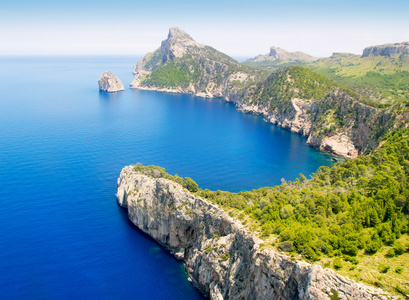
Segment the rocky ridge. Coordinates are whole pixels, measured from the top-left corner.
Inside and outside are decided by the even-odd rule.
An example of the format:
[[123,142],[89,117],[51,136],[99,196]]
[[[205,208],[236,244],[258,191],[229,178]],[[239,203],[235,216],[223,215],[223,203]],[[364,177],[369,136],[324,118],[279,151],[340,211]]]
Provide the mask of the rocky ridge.
[[101,75],[98,81],[99,87],[100,90],[108,92],[115,92],[124,90],[124,87],[122,83],[116,75],[109,71],[107,71]]
[[118,181],[117,200],[119,205],[127,208],[130,221],[143,231],[173,252],[176,258],[184,261],[187,274],[201,291],[212,299],[329,299],[336,296],[340,299],[393,299],[389,295],[379,289],[360,284],[341,276],[329,269],[323,269],[321,266],[291,259],[285,255],[263,247],[262,241],[248,232],[239,221],[231,217],[216,205],[192,194],[177,183],[161,177],[161,173],[156,171],[143,174],[134,170],[134,166],[123,167]]
[[403,43],[389,44],[381,45],[368,47],[363,50],[363,52],[362,57],[375,56],[391,56],[397,54],[409,54],[409,42],[401,42]]

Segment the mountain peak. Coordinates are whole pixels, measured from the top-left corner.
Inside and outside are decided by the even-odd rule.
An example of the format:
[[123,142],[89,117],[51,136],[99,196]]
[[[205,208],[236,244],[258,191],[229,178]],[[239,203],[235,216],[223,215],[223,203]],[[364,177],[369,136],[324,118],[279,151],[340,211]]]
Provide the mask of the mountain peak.
[[177,27],[170,27],[168,36],[166,40],[162,41],[161,48],[162,58],[163,62],[169,60],[174,60],[175,58],[179,58],[188,53],[188,52],[192,52],[192,48],[203,48],[204,46],[194,41],[192,37],[181,29]]
[[169,30],[168,38],[166,39],[176,42],[190,40],[188,41],[193,41],[193,39],[191,36],[181,29],[177,27],[171,27]]

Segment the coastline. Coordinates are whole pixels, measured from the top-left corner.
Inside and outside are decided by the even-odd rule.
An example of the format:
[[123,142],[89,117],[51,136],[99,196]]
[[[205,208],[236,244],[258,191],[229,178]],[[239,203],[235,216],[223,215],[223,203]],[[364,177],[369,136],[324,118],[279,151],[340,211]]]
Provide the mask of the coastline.
[[139,81],[134,80],[129,87],[132,89],[136,89],[146,91],[151,91],[175,94],[186,94],[208,99],[213,98],[218,98],[225,102],[233,103],[238,111],[242,113],[262,116],[264,121],[267,123],[272,124],[307,138],[306,144],[315,149],[331,155],[335,160],[355,158],[358,156],[358,151],[350,140],[346,135],[339,136],[338,139],[335,138],[323,140],[308,134],[312,126],[310,122],[307,122],[305,116],[302,116],[302,112],[307,112],[304,107],[301,111],[295,103],[301,103],[300,99],[292,99],[293,105],[296,108],[296,118],[292,119],[288,115],[278,116],[275,114],[271,114],[267,109],[256,106],[248,106],[241,104],[238,95],[230,95],[230,98],[220,94],[219,92],[215,95],[208,91],[206,93],[198,92],[191,88],[187,89],[178,88],[178,89],[155,87],[140,85]]
[[123,168],[117,182],[118,186],[116,197],[119,205],[127,209],[129,220],[140,229],[172,252],[177,259],[183,260],[187,274],[200,291],[214,299],[331,299],[336,295],[341,299],[396,299],[383,290],[358,283],[340,275],[330,269],[323,269],[319,264],[312,264],[289,257],[265,246],[263,241],[253,235],[235,218],[230,217],[224,210],[202,198],[194,195],[173,181],[163,178],[161,173],[154,171],[146,174],[135,170],[133,165]]

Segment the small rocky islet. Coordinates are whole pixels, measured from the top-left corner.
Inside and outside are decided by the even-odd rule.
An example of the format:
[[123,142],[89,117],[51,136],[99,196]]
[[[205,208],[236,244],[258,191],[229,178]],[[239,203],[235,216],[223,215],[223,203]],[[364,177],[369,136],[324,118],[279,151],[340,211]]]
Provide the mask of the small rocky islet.
[[99,90],[107,92],[114,92],[123,91],[124,87],[122,83],[116,75],[115,75],[110,71],[105,71],[100,77],[98,81],[99,86]]

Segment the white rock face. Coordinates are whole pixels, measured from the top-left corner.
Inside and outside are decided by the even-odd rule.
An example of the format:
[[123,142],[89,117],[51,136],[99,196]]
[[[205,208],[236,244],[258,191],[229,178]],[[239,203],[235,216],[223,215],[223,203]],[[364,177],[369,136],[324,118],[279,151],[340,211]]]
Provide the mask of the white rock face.
[[122,83],[116,75],[109,71],[107,71],[101,75],[98,81],[99,87],[100,90],[108,92],[115,92],[124,90],[124,87]]
[[230,217],[225,211],[201,198],[193,195],[177,183],[160,177],[153,173],[149,176],[136,172],[133,166],[126,166],[121,172],[118,182],[117,200],[118,204],[128,209],[128,217],[137,227],[173,252],[177,258],[184,261],[187,274],[201,291],[215,300],[232,299],[260,299],[264,300],[279,299],[328,299],[337,291],[339,299],[374,299],[378,300],[395,299],[382,290],[357,283],[330,270],[301,261],[291,259],[270,249],[261,249],[263,241],[249,233],[239,221]]

